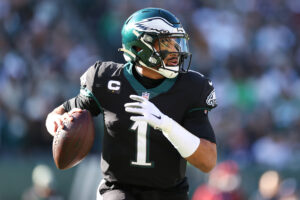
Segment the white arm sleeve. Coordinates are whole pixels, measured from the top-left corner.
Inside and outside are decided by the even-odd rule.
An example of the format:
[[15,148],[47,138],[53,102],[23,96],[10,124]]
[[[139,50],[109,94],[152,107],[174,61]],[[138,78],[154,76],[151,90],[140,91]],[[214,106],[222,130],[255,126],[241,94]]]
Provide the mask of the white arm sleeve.
[[175,121],[167,116],[165,115],[164,114],[163,119],[164,117],[161,129],[164,135],[178,151],[182,157],[186,158],[187,157],[191,156],[197,149],[200,143],[200,138],[199,138],[191,133]]

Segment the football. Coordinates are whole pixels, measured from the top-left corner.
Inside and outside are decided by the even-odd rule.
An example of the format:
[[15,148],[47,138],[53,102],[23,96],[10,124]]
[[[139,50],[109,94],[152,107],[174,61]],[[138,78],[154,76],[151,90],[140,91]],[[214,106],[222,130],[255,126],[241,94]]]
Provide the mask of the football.
[[95,134],[94,129],[94,125],[92,117],[89,111],[84,110],[81,112],[76,112],[72,113],[73,120],[69,121],[65,119],[63,122],[64,125],[63,128],[59,128],[53,139],[52,149],[53,157],[55,163],[58,169],[68,169],[76,165],[82,161],[84,157],[88,154],[92,147],[93,146]]

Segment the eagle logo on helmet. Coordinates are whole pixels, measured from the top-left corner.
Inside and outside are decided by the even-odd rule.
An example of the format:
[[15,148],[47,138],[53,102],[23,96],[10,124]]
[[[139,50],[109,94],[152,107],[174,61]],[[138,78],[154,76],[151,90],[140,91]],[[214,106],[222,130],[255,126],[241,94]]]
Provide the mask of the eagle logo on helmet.
[[180,27],[174,27],[173,24],[172,24],[163,18],[159,17],[151,17],[153,18],[148,18],[138,22],[134,24],[134,29],[139,31],[146,32],[165,33],[185,33],[184,29]]

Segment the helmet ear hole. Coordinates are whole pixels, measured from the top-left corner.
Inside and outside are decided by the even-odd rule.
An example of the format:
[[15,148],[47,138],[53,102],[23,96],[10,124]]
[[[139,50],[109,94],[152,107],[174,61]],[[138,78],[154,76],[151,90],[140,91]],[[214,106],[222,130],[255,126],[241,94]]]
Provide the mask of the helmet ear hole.
[[132,49],[133,49],[138,53],[143,49],[137,46],[133,46]]

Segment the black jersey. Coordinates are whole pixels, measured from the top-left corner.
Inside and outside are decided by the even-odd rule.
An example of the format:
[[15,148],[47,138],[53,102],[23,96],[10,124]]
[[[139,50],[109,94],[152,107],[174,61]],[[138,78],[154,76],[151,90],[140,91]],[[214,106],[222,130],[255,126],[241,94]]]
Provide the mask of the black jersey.
[[204,118],[200,115],[216,106],[215,93],[211,81],[207,79],[199,73],[191,71],[184,74],[179,74],[175,79],[165,79],[161,84],[154,88],[150,89],[144,88],[135,78],[132,73],[133,64],[129,63],[125,64],[119,64],[112,62],[98,62],[88,69],[81,78],[81,90],[76,102],[73,106],[65,105],[66,110],[70,110],[73,107],[78,107],[90,110],[93,116],[103,112],[105,129],[104,130],[101,166],[105,179],[111,182],[117,182],[123,184],[138,185],[159,188],[166,188],[173,187],[182,182],[185,177],[186,165],[186,160],[182,158],[175,148],[161,132],[150,127],[146,122],[142,123],[134,122],[129,119],[132,114],[125,112],[124,104],[132,101],[129,97],[132,93],[148,98],[163,113],[176,121],[192,133],[200,138],[204,138],[215,143],[215,137],[213,132],[209,123],[203,123],[198,120]]

